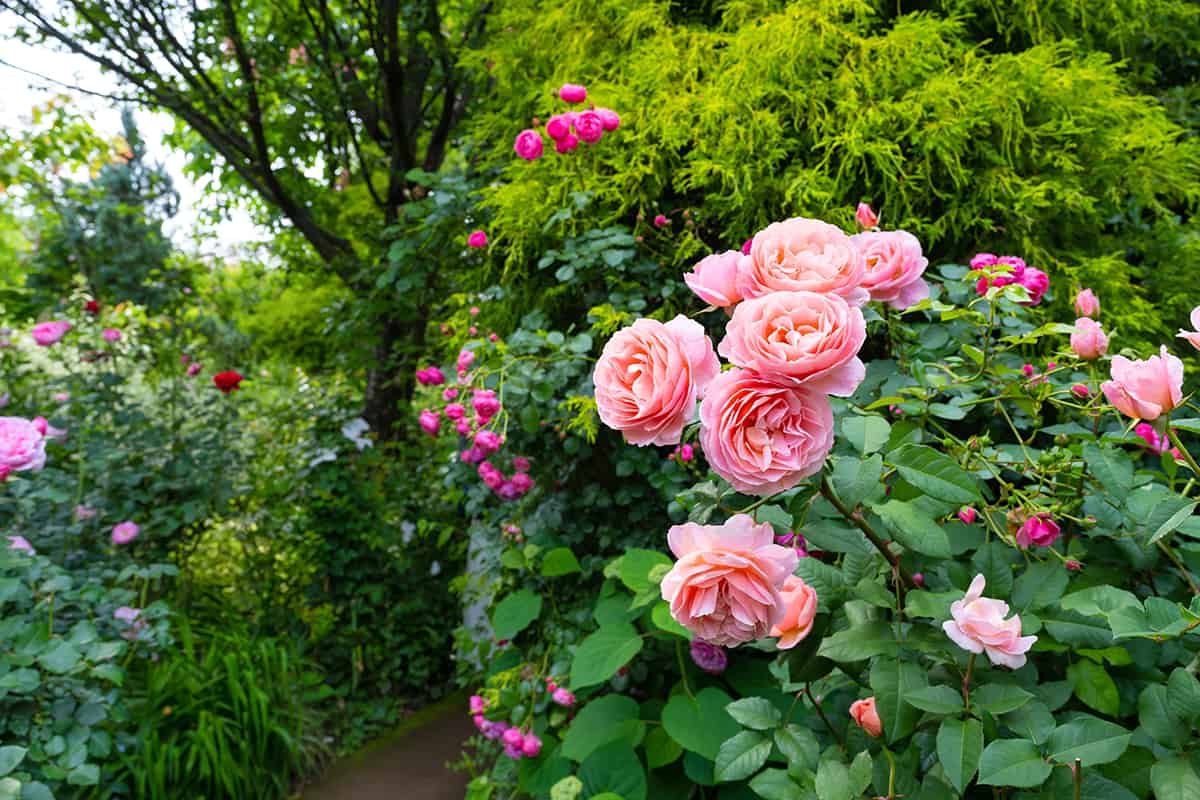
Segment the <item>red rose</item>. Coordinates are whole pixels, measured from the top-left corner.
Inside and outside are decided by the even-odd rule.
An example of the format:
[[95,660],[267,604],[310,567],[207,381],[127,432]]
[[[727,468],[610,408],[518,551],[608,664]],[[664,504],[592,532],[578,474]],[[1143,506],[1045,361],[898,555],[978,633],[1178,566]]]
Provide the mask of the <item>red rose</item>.
[[88,313],[94,315],[98,314],[100,310],[100,304],[95,299],[89,300],[85,303],[84,310]]
[[213,383],[222,393],[227,394],[237,390],[243,378],[241,374],[235,371],[225,371],[213,375]]

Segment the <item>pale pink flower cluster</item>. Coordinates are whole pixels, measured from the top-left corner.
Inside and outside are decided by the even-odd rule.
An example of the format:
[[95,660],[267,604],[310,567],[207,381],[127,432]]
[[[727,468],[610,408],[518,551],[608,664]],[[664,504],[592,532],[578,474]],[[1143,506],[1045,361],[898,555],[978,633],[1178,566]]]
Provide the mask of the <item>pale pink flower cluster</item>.
[[541,752],[542,742],[532,731],[523,731],[520,727],[511,726],[504,722],[487,720],[484,714],[488,705],[486,700],[478,695],[472,695],[469,699],[469,709],[474,725],[485,738],[501,741],[504,746],[505,754],[516,761],[524,757],[534,758]]
[[[545,125],[546,133],[554,143],[556,153],[564,154],[574,151],[581,142],[591,145],[600,141],[606,133],[617,130],[621,123],[620,116],[610,109],[593,107],[582,111],[566,111],[552,116]],[[537,160],[543,154],[545,143],[536,127],[520,131],[514,142],[514,150],[519,157],[528,161]],[[582,104],[587,98],[587,89],[583,85],[563,84],[558,93],[560,99],[571,104]]]

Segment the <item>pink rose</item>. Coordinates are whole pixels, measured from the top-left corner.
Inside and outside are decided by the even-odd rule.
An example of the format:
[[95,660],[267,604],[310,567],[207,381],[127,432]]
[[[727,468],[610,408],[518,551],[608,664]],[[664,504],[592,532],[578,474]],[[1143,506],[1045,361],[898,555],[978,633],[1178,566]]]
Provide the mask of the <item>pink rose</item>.
[[816,591],[796,575],[788,575],[781,590],[782,601],[785,609],[782,619],[773,626],[769,635],[778,638],[777,649],[790,649],[806,638],[811,631],[817,610],[818,600]]
[[875,697],[856,701],[849,707],[849,713],[854,722],[873,738],[877,738],[883,735],[883,726],[877,710]]
[[9,535],[7,538],[9,542],[9,549],[24,552],[30,555],[35,555],[36,552],[28,540],[21,536],[17,535]]
[[755,371],[764,378],[789,386],[804,386],[815,391],[845,397],[852,395],[865,376],[865,366],[857,355],[866,338],[866,324],[861,310],[835,294],[822,294],[806,291],[779,291],[744,301],[736,306],[726,328],[726,334],[717,351],[736,366]]
[[1017,533],[1015,537],[1017,544],[1023,549],[1035,546],[1050,547],[1059,537],[1061,532],[1058,524],[1054,522],[1049,513],[1045,512],[1038,512],[1026,519]]
[[660,213],[655,216],[653,220],[653,223],[655,226],[660,228],[670,224],[670,220],[664,215]]
[[1200,306],[1198,306],[1191,311],[1190,320],[1193,331],[1185,331],[1181,329],[1178,334],[1178,338],[1183,338],[1189,342],[1195,349],[1200,350]]
[[422,430],[429,435],[435,437],[438,435],[440,426],[440,419],[437,412],[426,409],[419,414],[419,424]]
[[1134,427],[1134,434],[1143,440],[1148,448],[1156,454],[1161,454],[1170,448],[1170,440],[1168,435],[1160,436],[1151,424],[1146,422],[1141,422]]
[[445,407],[444,412],[447,418],[454,420],[459,420],[463,418],[466,411],[463,405],[456,403],[450,403]]
[[688,444],[682,444],[679,449],[679,457],[682,462],[689,462],[693,460],[694,456],[694,450],[692,446]]
[[579,138],[573,133],[568,132],[557,140],[555,146],[556,152],[563,154],[573,151],[579,146]]
[[113,616],[116,620],[130,624],[136,621],[140,615],[140,609],[125,606],[121,606],[114,611]]
[[515,471],[528,472],[531,466],[529,458],[519,456],[512,459],[512,465]]
[[730,250],[722,253],[709,255],[696,264],[692,271],[683,275],[685,283],[703,301],[717,307],[730,307],[741,301],[742,297],[737,288],[737,271],[741,256],[737,251]]
[[65,392],[61,392],[54,394],[53,398],[57,402],[64,403],[68,401],[70,397],[69,393]]
[[878,224],[878,216],[874,211],[869,204],[860,202],[857,206],[856,211],[856,219],[860,226],[866,229],[875,228]]
[[958,518],[964,523],[969,525],[974,523],[977,518],[977,511],[972,507],[962,507],[957,514]]
[[616,112],[606,108],[598,108],[594,111],[600,118],[605,132],[611,132],[618,129],[621,122],[620,117]]
[[1025,267],[1017,282],[1025,287],[1030,297],[1029,301],[1022,303],[1022,305],[1033,306],[1040,304],[1049,286],[1049,279],[1045,272],[1031,267]]
[[571,120],[565,115],[553,115],[547,122],[546,126],[546,130],[551,139],[557,142],[561,140],[571,133]]
[[500,438],[494,431],[488,430],[483,430],[476,433],[474,440],[474,446],[481,451],[489,454],[498,450],[501,444]]
[[1111,380],[1103,383],[1101,389],[1110,403],[1122,413],[1132,418],[1152,421],[1179,406],[1182,400],[1183,364],[1179,359],[1169,354],[1165,345],[1160,349],[1160,355],[1143,360],[1132,361],[1122,356],[1114,356],[1111,366]]
[[1074,384],[1071,388],[1071,392],[1081,399],[1087,399],[1090,395],[1090,390],[1085,384]]
[[785,609],[780,591],[799,561],[795,551],[773,544],[773,529],[769,523],[756,524],[749,515],[737,514],[721,526],[687,523],[671,527],[668,534],[669,547],[678,560],[662,580],[661,593],[675,620],[706,642],[722,646],[733,646],[766,636],[784,617]]
[[861,287],[865,272],[865,263],[861,254],[847,235],[837,227],[821,221],[803,218],[794,218],[772,224],[755,235],[749,255],[742,258],[738,273],[738,286],[743,297],[752,298],[778,291],[808,291],[839,294],[854,305],[860,305],[869,299],[869,293]]
[[527,493],[533,488],[535,484],[533,480],[527,473],[521,472],[515,472],[510,480],[514,489],[522,495]]
[[559,687],[554,690],[552,694],[552,699],[555,704],[565,707],[570,707],[574,705],[576,701],[575,696],[565,688]]
[[47,347],[59,342],[72,327],[71,323],[66,321],[49,321],[34,325],[30,335],[39,346]]
[[461,418],[455,421],[455,428],[456,432],[463,436],[468,435],[471,431],[471,425],[470,421],[464,418]]
[[1023,666],[1027,660],[1025,654],[1037,640],[1036,636],[1020,637],[1021,625],[1019,615],[1004,619],[1010,609],[1005,602],[981,597],[985,586],[985,577],[980,573],[973,580],[965,596],[951,605],[952,619],[943,622],[943,630],[954,643],[971,653],[985,652],[991,664],[1017,669]]
[[1079,357],[1086,360],[1094,360],[1106,354],[1108,349],[1109,340],[1103,331],[1101,324],[1087,317],[1081,317],[1076,320],[1074,331],[1070,335],[1070,345],[1073,352]]
[[532,161],[541,157],[544,150],[544,143],[540,135],[534,129],[527,129],[518,134],[514,143],[514,150],[523,160]]
[[972,270],[981,270],[996,265],[999,259],[994,254],[988,253],[977,253],[969,262]]
[[524,735],[521,747],[521,752],[525,757],[534,758],[540,753],[542,746],[542,742],[534,733],[530,732]]
[[585,111],[578,114],[575,121],[576,134],[580,140],[588,144],[597,143],[603,137],[604,131],[603,121],[595,111]]
[[442,396],[443,400],[450,401],[454,400],[459,396],[459,391],[457,388],[449,387],[443,390]]
[[820,471],[833,444],[833,415],[828,399],[823,393],[806,388],[788,388],[769,381],[748,370],[733,369],[718,376],[709,386],[700,409],[700,443],[712,469],[742,493],[765,496],[788,490]]
[[488,240],[486,233],[481,230],[476,230],[471,233],[468,238],[468,246],[475,248],[482,248],[487,246]]
[[753,238],[745,240],[740,251],[742,255],[750,255],[751,249],[753,242]]
[[584,86],[575,84],[565,83],[559,88],[559,97],[565,102],[575,104],[581,103],[585,101],[587,97],[587,90]]
[[122,338],[122,334],[120,330],[112,328],[105,328],[102,332],[102,336],[105,341],[112,342],[117,342]]
[[1100,303],[1097,297],[1090,288],[1079,291],[1074,302],[1074,307],[1078,316],[1083,317],[1095,317],[1100,315]]
[[75,506],[74,513],[75,519],[82,521],[91,519],[97,516],[98,512],[95,508],[82,504]]
[[202,369],[202,364],[199,362],[194,362],[187,367],[186,373],[188,377],[193,377],[199,373]]
[[444,373],[436,366],[431,366],[426,369],[428,384],[434,386],[444,384],[446,381]]
[[478,389],[473,391],[472,404],[475,412],[483,421],[489,419],[497,414],[501,408],[501,404],[497,398],[494,390],[484,390]]
[[113,544],[118,545],[124,545],[129,543],[138,537],[140,530],[139,526],[135,523],[131,521],[125,521],[114,526],[112,530],[111,537]]
[[929,296],[929,287],[922,277],[929,260],[923,256],[921,246],[916,237],[903,230],[881,232],[866,232],[853,235],[851,239],[864,258],[865,270],[861,286],[869,292],[871,300],[885,302],[896,309],[906,309]]
[[45,422],[40,426],[35,422],[17,417],[0,417],[0,466],[9,471],[41,470],[46,460],[45,447]]
[[684,424],[696,419],[696,402],[721,368],[702,326],[680,315],[666,324],[651,319],[640,319],[615,334],[606,344],[594,370],[595,397],[599,416],[608,427],[622,432],[628,442],[641,446],[679,444]]

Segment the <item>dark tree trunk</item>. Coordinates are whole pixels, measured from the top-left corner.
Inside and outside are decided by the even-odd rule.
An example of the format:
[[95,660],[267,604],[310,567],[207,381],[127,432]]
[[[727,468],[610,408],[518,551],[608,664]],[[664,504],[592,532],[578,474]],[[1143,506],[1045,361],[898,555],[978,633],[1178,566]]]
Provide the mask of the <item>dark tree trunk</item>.
[[415,373],[424,349],[426,322],[423,309],[415,318],[401,319],[387,317],[381,320],[379,326],[380,335],[374,350],[374,357],[368,373],[364,399],[364,418],[381,441],[394,441],[403,438],[414,429],[416,423],[409,409],[415,382]]

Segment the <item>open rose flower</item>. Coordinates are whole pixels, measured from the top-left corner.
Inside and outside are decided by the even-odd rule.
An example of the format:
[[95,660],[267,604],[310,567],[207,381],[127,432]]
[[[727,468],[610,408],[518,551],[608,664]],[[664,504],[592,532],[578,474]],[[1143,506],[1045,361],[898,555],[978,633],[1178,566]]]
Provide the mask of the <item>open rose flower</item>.
[[51,321],[35,324],[30,335],[39,346],[48,347],[59,342],[72,327],[71,323],[66,321]]
[[587,97],[587,90],[585,86],[569,83],[565,83],[560,88],[558,93],[560,98],[565,102],[573,104],[583,103]]
[[30,555],[34,555],[37,553],[28,540],[21,536],[17,535],[9,535],[7,538],[9,542],[9,549],[24,552]]
[[0,417],[0,467],[4,468],[6,474],[11,471],[39,470],[43,468],[46,458],[45,447],[46,429],[44,419],[41,424],[18,417]]
[[240,383],[245,379],[240,373],[231,370],[217,373],[213,377],[213,383],[222,393],[227,395],[239,389]]
[[671,527],[668,534],[669,547],[678,560],[661,582],[661,595],[669,604],[673,618],[705,642],[721,646],[733,646],[767,636],[772,627],[783,620],[785,609],[780,591],[799,561],[795,551],[773,544],[773,529],[769,523],[756,524],[750,516],[738,513],[721,526],[690,523]]
[[1200,306],[1198,306],[1191,311],[1190,320],[1193,330],[1189,331],[1180,330],[1178,334],[1178,338],[1182,338],[1189,342],[1195,349],[1200,350]]
[[755,371],[764,377],[785,385],[804,386],[813,390],[844,397],[852,395],[865,376],[865,366],[857,355],[866,338],[866,325],[862,312],[837,295],[803,291],[787,292],[781,291],[745,301],[737,305],[727,325],[727,332],[718,349],[719,353],[737,366]]
[[544,143],[539,133],[532,129],[527,129],[518,134],[514,143],[514,150],[523,160],[532,161],[541,157],[544,150]]
[[602,139],[605,129],[601,117],[595,111],[591,110],[578,113],[575,122],[575,128],[576,134],[580,140],[588,144],[594,144]]
[[1047,512],[1037,512],[1025,520],[1015,536],[1016,543],[1023,549],[1027,549],[1031,546],[1049,547],[1060,537],[1060,527]]
[[1183,361],[1168,353],[1165,344],[1158,355],[1142,360],[1133,361],[1121,356],[1114,356],[1111,365],[1111,380],[1103,383],[1101,389],[1110,403],[1122,413],[1134,419],[1152,421],[1179,406],[1182,401]]
[[1090,288],[1086,288],[1078,292],[1073,305],[1078,317],[1095,317],[1100,315],[1100,302],[1094,292]]
[[1005,620],[1009,607],[1004,601],[981,597],[986,583],[983,574],[975,576],[963,598],[951,604],[952,619],[943,622],[943,630],[954,643],[971,653],[985,653],[992,664],[1017,669],[1025,665],[1027,652],[1037,640],[1036,636],[1021,637],[1021,621],[1017,614]]
[[770,635],[778,638],[777,649],[791,649],[810,634],[817,610],[818,600],[816,591],[797,576],[789,575],[786,579],[781,594],[785,610],[781,620],[772,627]]
[[709,255],[696,264],[691,272],[685,273],[683,277],[686,284],[700,299],[714,306],[726,308],[743,300],[737,288],[737,273],[741,254],[733,250],[722,253]]
[[869,294],[861,285],[865,272],[864,258],[846,233],[837,227],[818,220],[803,218],[795,218],[772,224],[754,236],[749,255],[743,256],[738,273],[738,286],[742,297],[752,298],[778,291],[808,291],[839,294],[854,305],[860,305],[868,300]]
[[1072,351],[1081,359],[1092,360],[1099,358],[1107,353],[1109,341],[1103,330],[1102,324],[1088,317],[1081,317],[1076,320],[1074,329],[1069,340]]
[[883,725],[877,711],[876,700],[873,696],[865,699],[856,701],[850,705],[849,713],[854,722],[873,738],[877,738],[883,735]]
[[853,235],[851,239],[864,258],[865,270],[861,286],[869,292],[871,300],[888,303],[893,308],[906,309],[929,296],[929,286],[922,277],[928,265],[928,259],[923,256],[920,242],[910,233],[900,230],[877,232],[871,231]]
[[641,319],[615,334],[605,346],[594,371],[595,397],[600,418],[608,427],[622,432],[628,442],[638,445],[673,445],[679,443],[684,425],[696,419],[696,402],[719,371],[720,367],[710,341],[699,324],[681,315],[666,324],[651,319]]
[[758,496],[772,495],[792,488],[808,477],[820,471],[833,444],[833,415],[828,399],[823,393],[809,389],[782,386],[747,370],[733,369],[718,376],[709,386],[701,406],[700,443],[711,468],[741,492]]
[[114,545],[125,545],[137,538],[140,532],[140,527],[135,523],[131,521],[124,521],[114,526],[111,533],[111,538]]
[[611,132],[616,130],[620,127],[621,121],[620,116],[613,110],[606,108],[596,108],[595,112],[600,118],[605,132]]

